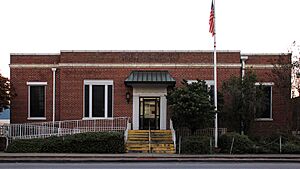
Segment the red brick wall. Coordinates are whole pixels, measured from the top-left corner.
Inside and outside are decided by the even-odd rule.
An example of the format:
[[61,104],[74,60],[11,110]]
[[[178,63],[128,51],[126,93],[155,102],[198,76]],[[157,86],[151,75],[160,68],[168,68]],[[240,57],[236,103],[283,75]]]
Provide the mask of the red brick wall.
[[52,85],[52,72],[50,68],[46,69],[40,69],[42,68],[37,69],[31,68],[24,68],[22,69],[11,69],[11,82],[14,87],[16,91],[17,95],[12,102],[11,111],[11,123],[22,123],[27,122],[28,114],[28,87],[26,83],[29,82],[47,82],[46,91],[46,117],[47,121],[53,120],[52,119]]
[[[257,74],[259,82],[273,82],[274,84],[272,87],[272,115],[273,121],[256,121],[255,126],[254,124],[254,129],[257,134],[268,133],[270,134],[275,132],[284,131],[291,129],[292,124],[292,112],[290,102],[291,101],[290,96],[290,88],[283,88],[278,86],[278,82],[273,73],[271,68],[248,68],[247,71],[252,70]],[[291,63],[291,54],[285,55],[286,54],[278,55],[272,54],[274,55],[250,55],[248,60],[246,61],[246,65],[260,64],[269,64],[269,65],[281,63]]]
[[[60,62],[63,63],[213,63],[213,52],[62,52]],[[223,63],[240,63],[240,52],[219,52],[218,55],[218,62]]]
[[[118,68],[76,67],[59,67],[56,74],[56,120],[61,120],[82,119],[83,115],[83,86],[84,80],[113,80],[114,84],[114,116],[132,116],[132,99],[129,104],[126,102],[125,95],[127,91],[133,90],[125,86],[124,81],[129,75],[132,70],[168,70],[179,86],[182,79],[191,80],[199,79],[206,80],[213,80],[213,67],[206,67],[197,68],[193,67],[187,68],[178,67],[146,68],[130,68],[122,67]],[[53,55],[51,56],[25,56],[11,55],[11,64],[43,64],[66,63],[161,63],[187,63],[191,64],[196,63],[212,63],[212,53],[206,52],[62,52],[60,56]],[[48,82],[46,94],[46,111],[47,121],[52,120],[52,73],[51,68],[17,68],[11,67],[11,82],[15,87],[18,95],[12,105],[12,115],[11,119],[12,123],[21,123],[27,121],[27,99],[28,95],[26,82],[31,81],[39,81]],[[290,117],[290,113],[286,111],[285,101],[282,97],[281,90],[277,90],[276,83],[273,87],[273,122],[257,122],[255,127],[263,132],[276,128],[285,126],[287,121]],[[218,88],[221,89],[222,82],[233,75],[238,76],[242,75],[240,67],[218,67]],[[250,55],[245,64],[270,64],[280,57],[273,55]],[[218,63],[236,64],[240,63],[240,52],[222,52],[218,54]],[[272,82],[273,80],[269,74],[272,73],[270,68],[256,68],[252,68],[257,74],[261,82]]]
[[283,54],[277,55],[273,54],[267,55],[269,54],[251,54],[253,55],[248,55],[249,59],[247,61],[246,59],[246,64],[271,64],[278,63],[278,60],[282,60],[282,61],[287,63],[291,63],[291,54]]
[[11,64],[54,64],[59,63],[59,59],[60,55],[20,55],[15,54],[11,55]]

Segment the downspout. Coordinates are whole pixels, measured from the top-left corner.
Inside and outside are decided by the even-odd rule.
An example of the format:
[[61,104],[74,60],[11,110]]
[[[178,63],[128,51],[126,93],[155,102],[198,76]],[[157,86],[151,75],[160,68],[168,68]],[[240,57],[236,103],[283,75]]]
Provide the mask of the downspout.
[[56,91],[56,82],[55,84],[56,76],[56,69],[58,68],[52,68],[53,76],[53,100],[52,98],[53,102],[53,108],[52,113],[53,117],[52,118],[53,122],[53,126],[54,126],[55,120],[55,101],[56,95],[55,97]]
[[[243,81],[245,74],[245,69],[246,67],[245,62],[248,58],[248,56],[241,56],[241,76]],[[241,124],[241,135],[244,135],[244,123],[242,119]]]
[[245,62],[248,58],[248,56],[241,56],[241,74],[242,80],[244,78],[245,74],[245,69],[246,67]]

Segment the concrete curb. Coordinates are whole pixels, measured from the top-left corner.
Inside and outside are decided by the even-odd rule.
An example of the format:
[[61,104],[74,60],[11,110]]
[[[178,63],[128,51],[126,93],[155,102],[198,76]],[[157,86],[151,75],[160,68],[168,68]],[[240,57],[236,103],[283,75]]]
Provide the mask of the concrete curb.
[[169,155],[163,154],[61,154],[29,153],[0,153],[0,163],[26,162],[31,163],[41,163],[45,162],[50,163],[58,163],[67,162],[71,163],[76,162],[80,163],[81,162],[295,162],[300,163],[300,155],[281,155],[283,154],[275,155],[272,154],[268,155],[251,155],[253,154],[245,155],[183,155],[173,154]]

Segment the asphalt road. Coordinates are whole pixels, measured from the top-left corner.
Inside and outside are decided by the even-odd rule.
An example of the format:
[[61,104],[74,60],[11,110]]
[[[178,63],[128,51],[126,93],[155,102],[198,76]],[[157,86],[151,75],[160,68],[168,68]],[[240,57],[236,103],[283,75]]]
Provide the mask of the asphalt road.
[[177,162],[173,162],[155,163],[149,162],[143,163],[140,162],[136,163],[0,163],[0,169],[100,169],[116,169],[120,168],[125,169],[167,169],[171,168],[180,169],[300,169],[300,163],[236,163],[226,162],[222,163],[214,162],[209,163],[193,162],[182,162],[184,163]]

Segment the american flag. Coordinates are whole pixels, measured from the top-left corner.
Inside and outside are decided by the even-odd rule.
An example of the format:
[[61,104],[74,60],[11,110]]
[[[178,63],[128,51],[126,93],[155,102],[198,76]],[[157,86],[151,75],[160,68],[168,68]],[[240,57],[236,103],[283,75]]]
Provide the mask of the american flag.
[[214,5],[212,0],[211,9],[209,21],[210,28],[209,26],[209,32],[213,34],[211,35],[214,36]]

